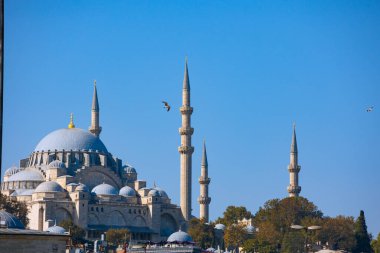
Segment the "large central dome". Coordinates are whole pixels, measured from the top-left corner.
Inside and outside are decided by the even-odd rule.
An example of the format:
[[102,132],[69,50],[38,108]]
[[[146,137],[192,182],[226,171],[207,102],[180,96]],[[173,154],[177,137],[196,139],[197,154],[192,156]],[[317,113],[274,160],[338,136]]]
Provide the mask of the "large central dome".
[[57,151],[66,150],[66,151],[73,150],[90,150],[108,153],[107,149],[103,143],[99,138],[88,132],[78,128],[66,128],[64,129],[60,129],[52,132],[47,135],[39,142],[34,151],[45,151],[52,150],[50,151],[59,150]]

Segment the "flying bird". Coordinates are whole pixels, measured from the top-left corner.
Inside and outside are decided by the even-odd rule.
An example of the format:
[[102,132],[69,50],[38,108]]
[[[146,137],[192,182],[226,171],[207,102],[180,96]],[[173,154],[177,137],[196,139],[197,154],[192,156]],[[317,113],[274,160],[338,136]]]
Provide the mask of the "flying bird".
[[367,112],[372,112],[374,108],[374,106],[371,106],[367,108],[366,111]]
[[171,108],[169,104],[165,101],[162,101],[163,105],[164,103],[164,108],[166,108],[167,112],[170,111],[170,107]]

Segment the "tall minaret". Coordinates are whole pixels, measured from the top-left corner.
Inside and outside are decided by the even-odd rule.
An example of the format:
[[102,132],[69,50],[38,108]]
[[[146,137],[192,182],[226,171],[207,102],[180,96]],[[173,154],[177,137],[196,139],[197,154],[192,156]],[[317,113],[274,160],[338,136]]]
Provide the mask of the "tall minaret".
[[178,149],[180,156],[180,165],[181,169],[180,174],[180,202],[181,210],[185,220],[189,220],[191,217],[192,208],[191,207],[191,201],[192,191],[191,187],[192,177],[192,153],[194,152],[194,148],[191,144],[191,137],[194,131],[194,130],[191,126],[191,116],[193,109],[190,105],[190,87],[188,71],[187,62],[186,58],[184,78],[183,82],[182,101],[182,107],[180,107],[180,111],[182,116],[182,127],[178,129],[181,136],[181,145]]
[[211,180],[208,176],[208,165],[206,148],[205,141],[203,144],[203,152],[201,166],[201,175],[199,179],[200,187],[200,195],[198,199],[198,201],[200,205],[200,219],[202,219],[206,222],[210,221],[209,220],[209,205],[211,201],[211,198],[209,197],[208,190],[208,186]]
[[301,166],[298,165],[298,155],[297,142],[296,138],[295,123],[293,126],[293,133],[291,146],[290,153],[290,163],[288,167],[288,170],[290,174],[290,184],[287,189],[289,194],[289,197],[298,197],[301,190],[301,187],[299,186],[298,177],[298,173],[300,172]]
[[94,82],[94,89],[92,105],[91,118],[91,126],[89,127],[89,131],[96,136],[99,137],[100,134],[102,129],[99,125],[99,106],[98,101],[96,83],[96,79]]

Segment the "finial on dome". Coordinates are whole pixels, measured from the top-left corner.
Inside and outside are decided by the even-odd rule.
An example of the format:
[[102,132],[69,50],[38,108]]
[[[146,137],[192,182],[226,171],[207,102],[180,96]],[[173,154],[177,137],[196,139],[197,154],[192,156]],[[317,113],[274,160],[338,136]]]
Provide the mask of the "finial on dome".
[[73,122],[73,113],[71,113],[70,116],[70,122],[68,126],[69,129],[75,128],[75,126]]

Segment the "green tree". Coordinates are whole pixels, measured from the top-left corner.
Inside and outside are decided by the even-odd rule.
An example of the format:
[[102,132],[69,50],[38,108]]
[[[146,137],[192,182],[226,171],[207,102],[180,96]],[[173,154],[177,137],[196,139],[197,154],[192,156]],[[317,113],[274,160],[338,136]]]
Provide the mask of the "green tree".
[[59,223],[59,226],[63,227],[65,230],[70,232],[71,238],[72,241],[74,245],[77,244],[79,244],[85,242],[85,238],[84,240],[85,234],[85,230],[80,227],[76,225],[70,220],[64,220]]
[[372,251],[370,243],[370,237],[367,231],[366,221],[365,220],[364,212],[362,209],[358,218],[356,221],[355,226],[356,248],[352,251],[355,253],[360,253],[362,252],[367,253],[371,253]]
[[107,242],[114,246],[117,246],[127,242],[130,236],[130,234],[129,230],[125,229],[109,229],[106,233],[106,238]]
[[27,216],[28,212],[29,212],[27,206],[25,202],[17,201],[18,200],[13,200],[9,197],[0,193],[0,210],[4,210],[9,213],[15,216],[23,223],[26,228],[29,224],[29,220]]
[[228,249],[236,249],[242,245],[243,245],[243,243],[247,238],[247,232],[243,226],[238,224],[233,224],[227,227],[226,226],[224,237],[225,243]]
[[320,232],[319,238],[323,244],[329,243],[328,244],[332,250],[338,250],[336,249],[351,251],[355,247],[356,243],[354,228],[355,225],[353,217],[338,216],[334,218],[325,218],[324,223]]
[[201,248],[206,249],[210,247],[212,247],[214,240],[214,229],[212,224],[209,224],[205,223],[205,221],[201,219],[194,218],[189,221],[189,227],[188,232],[189,234],[193,239]]
[[238,207],[234,206],[228,206],[226,210],[223,214],[223,217],[219,218],[214,222],[219,223],[221,223],[227,226],[238,223],[238,221],[244,219],[244,218],[249,219],[253,217],[252,213],[242,206]]
[[372,249],[374,253],[380,253],[380,232],[377,237],[377,239],[372,240],[371,245]]
[[285,232],[281,246],[281,252],[283,253],[287,253],[304,252],[305,246],[305,235],[300,231],[290,231],[286,233]]

